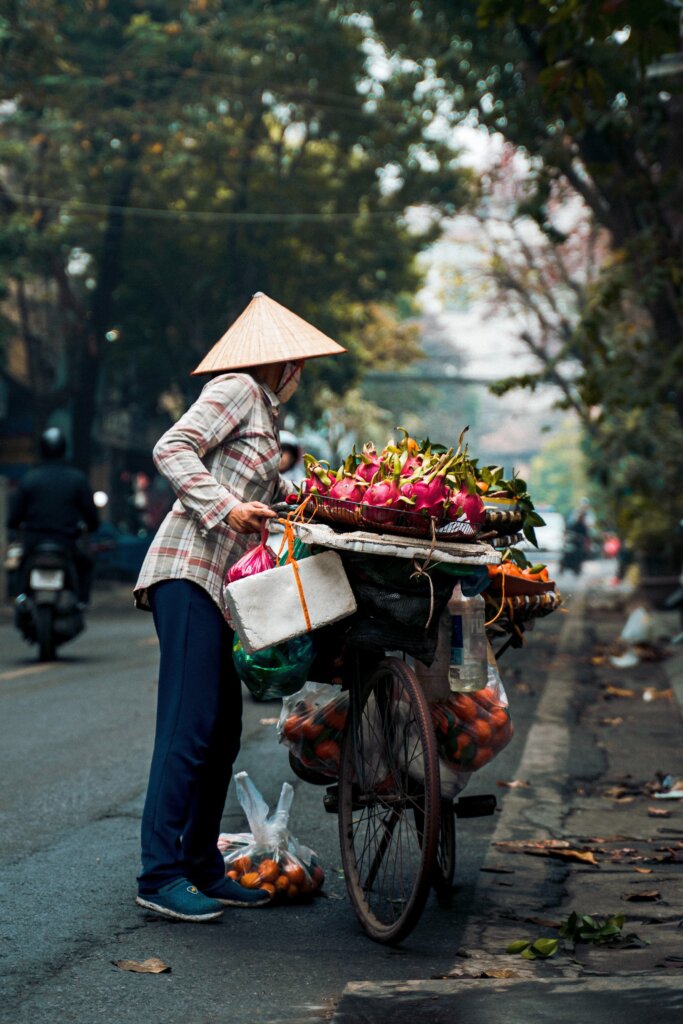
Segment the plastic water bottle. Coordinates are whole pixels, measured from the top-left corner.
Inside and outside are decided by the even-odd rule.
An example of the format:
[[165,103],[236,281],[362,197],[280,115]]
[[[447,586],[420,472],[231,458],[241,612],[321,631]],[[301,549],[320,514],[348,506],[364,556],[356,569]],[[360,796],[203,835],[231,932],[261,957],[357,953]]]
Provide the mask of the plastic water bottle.
[[463,596],[460,582],[455,586],[448,604],[448,610],[451,616],[451,647],[448,677],[450,690],[458,692],[476,691],[484,688],[487,683],[487,640],[485,630],[485,603],[481,595],[467,597]]

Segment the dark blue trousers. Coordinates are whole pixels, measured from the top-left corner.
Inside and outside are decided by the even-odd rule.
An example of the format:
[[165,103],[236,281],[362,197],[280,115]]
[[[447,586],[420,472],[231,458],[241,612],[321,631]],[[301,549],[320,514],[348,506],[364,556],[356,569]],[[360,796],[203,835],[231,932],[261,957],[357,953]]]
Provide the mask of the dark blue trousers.
[[224,876],[224,862],[216,846],[233,764],[239,750],[242,706],[241,685],[232,661],[233,634],[211,597],[198,585],[185,580],[165,580],[150,588],[150,601],[160,645],[160,663],[155,743],[142,822],[142,871],[138,878],[140,894],[151,894],[169,882],[185,876],[201,889]]

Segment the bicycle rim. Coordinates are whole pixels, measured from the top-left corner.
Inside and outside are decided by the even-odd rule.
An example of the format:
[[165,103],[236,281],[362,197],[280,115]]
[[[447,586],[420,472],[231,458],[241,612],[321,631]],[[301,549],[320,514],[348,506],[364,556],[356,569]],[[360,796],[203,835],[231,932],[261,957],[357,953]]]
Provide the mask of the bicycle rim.
[[[411,932],[420,917],[428,895],[438,849],[440,798],[437,749],[427,701],[412,671],[399,659],[385,659],[361,687],[349,720],[342,748],[339,788],[339,822],[341,850],[348,892],[358,919],[368,935],[378,942],[397,943]],[[418,814],[423,828],[418,828]]]

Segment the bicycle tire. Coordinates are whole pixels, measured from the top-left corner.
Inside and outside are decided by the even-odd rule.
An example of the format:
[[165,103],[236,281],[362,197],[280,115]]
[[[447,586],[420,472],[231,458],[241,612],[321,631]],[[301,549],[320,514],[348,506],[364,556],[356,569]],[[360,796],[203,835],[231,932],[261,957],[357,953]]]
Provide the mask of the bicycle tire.
[[[406,937],[418,922],[430,890],[437,853],[439,831],[440,787],[436,741],[426,698],[413,672],[400,660],[387,657],[352,694],[352,704],[342,746],[339,782],[339,828],[341,852],[348,893],[358,920],[368,936],[379,943],[396,944]],[[421,831],[416,825],[416,808],[424,821]]]
[[439,905],[446,907],[451,905],[453,890],[453,882],[456,865],[456,825],[454,804],[452,799],[442,798],[441,802],[439,835],[437,853],[432,879],[432,883]]
[[[437,853],[432,875],[432,886],[440,906],[447,907],[452,904],[453,882],[456,864],[456,844],[455,813],[452,799],[442,798],[441,802]],[[421,810],[415,809],[415,816],[418,833],[422,830],[423,816]]]

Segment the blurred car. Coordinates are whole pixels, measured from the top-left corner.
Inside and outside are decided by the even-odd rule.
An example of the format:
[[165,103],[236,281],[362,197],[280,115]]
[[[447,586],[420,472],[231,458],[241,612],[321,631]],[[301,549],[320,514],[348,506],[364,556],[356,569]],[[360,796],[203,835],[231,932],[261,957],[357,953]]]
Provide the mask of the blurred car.
[[89,538],[89,549],[94,561],[95,578],[103,579],[136,580],[143,561],[154,535],[153,531],[141,531],[137,534],[121,530],[110,523],[103,523]]

